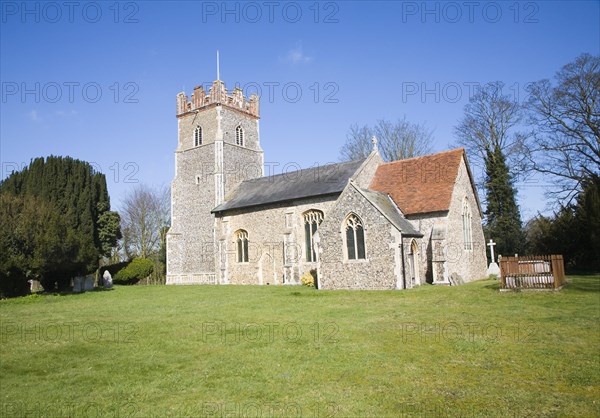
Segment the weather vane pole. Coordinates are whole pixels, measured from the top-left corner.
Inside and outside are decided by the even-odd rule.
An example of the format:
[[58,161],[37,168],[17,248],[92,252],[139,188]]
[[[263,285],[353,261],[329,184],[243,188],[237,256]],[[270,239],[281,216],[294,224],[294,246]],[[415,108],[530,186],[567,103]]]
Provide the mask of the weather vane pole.
[[220,76],[219,61],[219,50],[217,50],[217,80],[220,80]]

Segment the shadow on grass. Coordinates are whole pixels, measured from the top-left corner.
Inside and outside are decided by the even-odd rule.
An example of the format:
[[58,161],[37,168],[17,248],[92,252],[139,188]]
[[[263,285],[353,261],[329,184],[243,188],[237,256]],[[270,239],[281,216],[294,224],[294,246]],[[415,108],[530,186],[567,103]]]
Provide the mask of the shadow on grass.
[[[590,292],[600,292],[600,275],[579,275],[575,276],[567,276],[567,283],[564,288],[571,291]],[[486,289],[494,291],[499,291],[501,287],[501,283],[499,280],[492,283],[482,286]]]
[[44,300],[47,297],[56,297],[75,296],[82,295],[86,293],[105,292],[114,290],[115,289],[94,288],[96,289],[84,292],[60,291],[52,291],[48,292],[43,290],[35,291],[29,294],[3,299],[1,301],[12,301],[16,303],[26,302],[25,303],[40,301]]
[[571,291],[592,292],[600,292],[600,275],[580,275],[576,276],[567,276],[567,283],[564,288]]
[[74,296],[83,295],[87,293],[105,292],[109,292],[114,290],[114,287],[109,289],[101,287],[96,287],[92,290],[90,290],[79,292],[67,291],[55,293],[41,293],[44,294],[52,294],[60,296]]
[[500,281],[495,281],[492,283],[484,286],[485,289],[489,289],[495,291],[499,291],[501,287],[501,285]]
[[297,297],[322,297],[328,294],[326,292],[316,291],[316,289],[311,289],[315,291],[311,291],[303,292],[298,291],[294,291],[289,293],[290,296]]

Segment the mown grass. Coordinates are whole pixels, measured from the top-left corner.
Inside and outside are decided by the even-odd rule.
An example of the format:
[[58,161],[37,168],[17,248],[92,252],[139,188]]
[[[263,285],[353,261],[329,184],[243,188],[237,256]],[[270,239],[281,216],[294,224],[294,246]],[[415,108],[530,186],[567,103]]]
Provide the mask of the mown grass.
[[303,287],[273,286],[134,286],[67,296],[33,296],[0,302],[0,404],[2,416],[462,416],[600,416],[600,276],[573,276],[563,291],[547,293],[499,293],[497,281],[486,280],[456,287],[425,286],[407,291],[317,291]]

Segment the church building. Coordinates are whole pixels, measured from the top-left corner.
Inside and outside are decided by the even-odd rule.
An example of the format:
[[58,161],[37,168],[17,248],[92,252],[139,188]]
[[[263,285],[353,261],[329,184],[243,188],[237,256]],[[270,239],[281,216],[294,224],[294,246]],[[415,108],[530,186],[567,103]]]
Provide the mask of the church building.
[[175,175],[172,185],[172,224],[167,236],[167,284],[219,284],[298,285],[304,273],[312,272],[318,289],[406,289],[422,284],[454,284],[483,278],[486,274],[486,259],[481,208],[464,149],[456,149],[429,155],[385,163],[381,157],[374,137],[372,153],[365,159],[321,166],[277,175],[264,176],[264,159],[259,136],[259,99],[255,94],[246,99],[238,87],[229,94],[223,82],[217,79],[207,93],[202,87],[196,87],[190,99],[184,92],[177,94],[178,141],[175,156]]

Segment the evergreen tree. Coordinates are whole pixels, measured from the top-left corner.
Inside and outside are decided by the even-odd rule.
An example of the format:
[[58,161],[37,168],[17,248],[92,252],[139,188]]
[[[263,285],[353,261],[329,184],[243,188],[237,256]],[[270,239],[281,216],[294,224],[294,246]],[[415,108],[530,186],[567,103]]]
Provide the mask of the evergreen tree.
[[515,131],[522,118],[522,110],[518,103],[503,93],[504,84],[500,82],[492,82],[481,87],[470,99],[465,108],[465,115],[454,130],[459,145],[465,147],[470,160],[476,166],[483,166],[485,173],[482,180],[485,192],[485,219],[484,232],[487,239],[493,239],[496,243],[496,253],[507,256],[524,252],[524,236],[519,209],[516,203],[516,194],[508,161],[513,169],[518,165],[518,155],[525,136]]
[[581,271],[600,272],[600,258],[597,254],[600,247],[600,176],[590,176],[582,181],[583,191],[578,194],[574,203],[563,207],[551,217],[538,216],[527,224],[527,238],[530,252],[534,254],[559,254],[563,255],[567,269],[571,271]]
[[519,209],[516,202],[516,194],[504,154],[498,145],[487,152],[485,160],[486,175],[485,184],[487,205],[485,212],[486,223],[484,230],[486,237],[495,239],[497,253],[508,256],[520,253],[524,250],[525,239]]
[[573,260],[578,269],[591,271],[600,272],[600,257],[598,257],[598,252],[600,248],[600,176],[592,176],[582,180],[583,191],[578,196],[574,215],[575,219],[575,230],[571,233],[577,241],[577,252]]
[[111,257],[111,250],[117,246],[118,240],[122,238],[120,227],[121,218],[118,212],[106,211],[98,217],[98,234],[99,244],[101,248],[101,255],[105,257]]
[[[43,283],[46,290],[53,290],[57,283],[60,289],[66,287],[73,276],[91,273],[97,269],[99,257],[110,252],[110,248],[120,236],[118,224],[118,214],[110,211],[110,202],[107,190],[105,176],[94,171],[88,163],[71,158],[50,156],[46,158],[35,158],[25,170],[13,174],[0,183],[0,194],[10,194],[16,196],[35,196],[41,201],[46,202],[60,214],[60,221],[65,229],[63,239],[74,245],[68,249],[69,260],[51,261],[52,266],[44,269]],[[34,240],[38,235],[34,234],[30,240]],[[45,254],[50,258],[51,252]]]
[[0,194],[0,292],[2,296],[17,296],[27,293],[29,289],[27,280],[34,279],[45,281],[53,277],[60,276],[61,270],[73,268],[73,256],[76,251],[77,242],[72,232],[68,227],[65,219],[53,205],[41,198],[33,196],[16,196],[9,194]]

